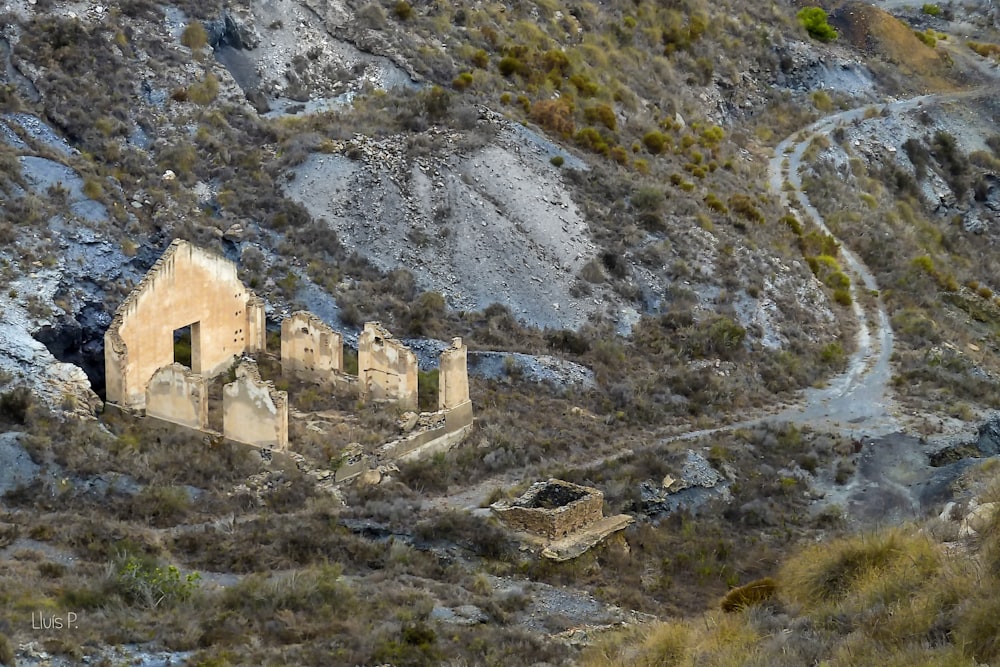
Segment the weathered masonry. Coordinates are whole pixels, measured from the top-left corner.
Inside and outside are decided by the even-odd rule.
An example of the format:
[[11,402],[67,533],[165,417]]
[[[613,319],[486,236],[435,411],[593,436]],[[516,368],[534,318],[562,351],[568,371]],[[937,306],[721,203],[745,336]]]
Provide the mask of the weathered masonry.
[[[266,355],[264,303],[239,281],[234,263],[184,241],[174,241],[117,311],[104,340],[108,402],[151,417],[254,446],[280,450],[289,449],[290,396],[261,378],[256,362],[248,354]],[[358,340],[358,376],[344,373],[343,336],[310,312],[297,311],[281,323],[281,375],[357,393],[361,399],[377,403],[389,402],[405,410],[396,438],[366,453],[362,451],[335,471],[337,482],[372,471],[385,462],[421,456],[456,444],[474,424],[467,369],[467,349],[458,337],[440,355],[439,390],[436,412],[415,413],[418,403],[418,368],[416,354],[376,322],[367,322]],[[209,394],[210,379],[234,366],[235,380],[222,387],[222,424],[210,423]],[[190,358],[181,359],[174,341],[190,335]]]
[[418,402],[418,364],[415,354],[383,328],[378,322],[368,322],[358,340],[359,383],[362,399],[392,401],[407,409],[416,409]]
[[146,415],[157,418],[193,429],[204,430],[208,428],[208,390],[205,378],[177,362],[156,370],[146,388]]
[[306,311],[297,311],[281,323],[281,354],[282,372],[321,382],[330,380],[336,374],[343,372],[343,341],[342,336],[313,314]]
[[265,344],[265,319],[263,302],[238,279],[235,265],[226,259],[181,240],[175,240],[119,308],[105,337],[105,364],[108,401],[129,408],[145,408],[147,384],[159,369],[175,362],[174,353],[175,332],[182,330],[190,334],[191,350],[190,369],[208,379],[229,367],[237,356],[264,350]]
[[543,544],[542,556],[559,561],[575,558],[613,533],[623,529],[633,522],[633,518],[626,515],[603,517],[603,494],[600,490],[554,479],[534,483],[522,496],[510,502],[500,501],[491,505],[492,512],[508,527],[525,535],[528,540]]
[[236,380],[223,388],[223,406],[224,436],[231,440],[260,447],[283,450],[288,448],[288,393],[276,390],[273,383],[262,381],[257,366],[253,361],[245,360],[235,370]]
[[504,524],[514,529],[553,539],[562,538],[579,529],[602,518],[603,493],[599,490],[555,479],[542,482],[536,482],[522,496],[511,503],[498,503],[492,508]]
[[452,338],[451,346],[441,353],[439,361],[439,410],[451,410],[470,401],[467,364],[467,349],[462,342],[462,338]]
[[[444,350],[439,357],[439,378],[438,411],[425,413],[405,412],[398,422],[402,433],[398,438],[382,445],[375,453],[358,457],[341,463],[336,472],[336,480],[341,481],[360,475],[376,467],[380,462],[415,459],[447,449],[458,443],[473,426],[473,408],[468,389],[467,348],[460,338],[454,338],[450,347]],[[365,331],[385,334],[383,328],[377,323],[367,323]],[[408,358],[404,369],[416,373],[416,361],[414,357],[411,364]],[[392,339],[392,344],[401,347],[407,357],[413,353],[399,342]],[[362,345],[359,337],[359,359]],[[359,374],[362,367],[359,360]]]

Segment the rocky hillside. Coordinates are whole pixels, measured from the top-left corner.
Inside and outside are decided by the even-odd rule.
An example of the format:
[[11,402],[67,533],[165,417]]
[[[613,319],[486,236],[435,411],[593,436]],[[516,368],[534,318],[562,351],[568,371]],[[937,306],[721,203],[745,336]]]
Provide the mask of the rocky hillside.
[[[962,436],[1000,403],[1000,288],[992,248],[1000,233],[1000,18],[991,3],[925,4],[841,2],[817,12],[793,3],[611,1],[594,3],[361,0],[110,1],[8,0],[0,6],[0,613],[0,664],[172,660],[193,664],[558,664],[622,662],[772,664],[851,660],[853,646],[880,662],[895,650],[916,665],[928,646],[955,665],[997,658],[977,613],[941,598],[967,589],[971,574],[945,568],[947,549],[992,559],[992,541],[958,541],[958,520],[996,496],[985,486],[996,451],[990,428]],[[316,485],[358,440],[369,446],[395,428],[394,415],[365,409],[338,422],[327,413],[348,400],[312,392],[292,408],[298,458],[280,461],[101,410],[104,386],[103,336],[117,307],[175,237],[225,254],[264,301],[271,331],[289,311],[307,307],[354,342],[364,321],[379,318],[427,362],[455,335],[469,344],[476,427],[453,451],[392,470],[373,488]],[[602,489],[608,509],[637,518],[620,536],[567,564],[538,561],[481,509],[549,475]],[[855,552],[886,567],[894,588],[920,563],[921,634],[896,641],[863,628],[893,619],[902,598],[890,596],[877,616],[873,568],[843,568]],[[847,538],[810,570],[810,553],[779,564],[805,542],[935,514],[944,545],[895,532],[873,546]],[[652,619],[697,617],[732,589],[744,616],[708,616],[718,634],[685,620],[652,627]],[[88,619],[60,637],[32,628],[32,609]],[[853,577],[827,592],[806,589],[838,568]],[[827,628],[832,613],[853,626]]]
[[[172,237],[185,236],[236,258],[275,313],[302,302],[349,327],[376,316],[414,333],[477,333],[461,322],[433,323],[499,304],[519,326],[630,334],[643,317],[691,311],[690,335],[721,313],[740,331],[739,348],[815,356],[815,345],[837,336],[835,304],[809,271],[756,177],[756,153],[765,150],[753,108],[769,104],[794,115],[791,96],[826,79],[845,81],[851,95],[866,99],[874,93],[872,77],[844,51],[831,55],[840,71],[811,54],[802,34],[774,32],[775,46],[748,49],[747,59],[705,70],[720,41],[751,38],[732,18],[697,7],[660,42],[672,40],[663,53],[636,25],[679,16],[551,15],[532,38],[525,32],[529,17],[410,10],[325,4],[251,3],[224,11],[209,4],[164,6],[136,2],[114,7],[10,3],[5,16],[4,181],[11,274],[33,281],[6,289],[10,310],[24,312],[4,349],[21,351],[2,362],[10,373],[68,360],[84,368],[96,392],[101,393],[101,335],[117,302]],[[652,89],[634,65],[613,81],[608,77],[629,50],[666,77]],[[592,65],[585,59],[616,21],[633,31]],[[414,301],[432,302],[443,295],[445,312],[414,313]],[[39,390],[50,396],[87,393],[61,384]],[[502,348],[515,338],[487,336],[478,345]],[[546,352],[549,345],[525,344],[523,352]],[[28,338],[29,334],[49,346],[54,359]],[[524,70],[507,71],[519,57]],[[49,196],[60,183],[65,196]],[[759,374],[754,358],[746,373]]]

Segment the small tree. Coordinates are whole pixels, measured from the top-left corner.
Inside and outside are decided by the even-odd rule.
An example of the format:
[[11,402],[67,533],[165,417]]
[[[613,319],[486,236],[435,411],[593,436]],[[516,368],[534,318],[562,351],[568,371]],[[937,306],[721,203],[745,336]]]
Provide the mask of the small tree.
[[838,32],[827,22],[827,14],[822,8],[816,7],[805,7],[798,12],[797,17],[799,21],[810,35],[814,38],[824,42],[834,41],[838,36]]

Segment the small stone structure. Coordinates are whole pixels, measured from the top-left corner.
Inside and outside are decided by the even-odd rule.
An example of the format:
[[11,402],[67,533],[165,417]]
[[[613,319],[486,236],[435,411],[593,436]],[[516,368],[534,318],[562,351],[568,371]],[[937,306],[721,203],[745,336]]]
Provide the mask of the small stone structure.
[[523,495],[511,502],[499,501],[491,506],[491,511],[509,528],[525,534],[531,540],[540,542],[544,545],[543,556],[559,561],[575,558],[613,533],[623,529],[635,520],[627,515],[603,517],[603,493],[597,489],[555,479],[534,483]]
[[145,395],[146,415],[194,429],[203,430],[208,429],[208,393],[205,378],[180,364],[175,363],[161,368],[154,373],[147,386]]
[[418,362],[415,354],[401,342],[397,340],[378,322],[367,322],[358,339],[358,357],[359,385],[362,399],[392,401],[405,409],[415,409],[418,404]]
[[492,508],[502,522],[513,529],[553,539],[562,538],[579,529],[602,518],[603,493],[599,490],[555,479],[542,482],[536,482],[519,498],[509,505],[501,501]]
[[306,311],[297,311],[281,323],[281,357],[282,373],[322,382],[331,380],[335,373],[343,373],[343,341],[342,336],[313,314]]
[[236,266],[226,259],[182,240],[175,240],[118,309],[105,337],[105,358],[107,401],[123,407],[140,409],[145,406],[147,384],[157,370],[174,362],[174,331],[189,327],[191,335],[191,371],[209,378],[228,368],[238,355],[265,350],[265,319],[263,302],[238,279]]

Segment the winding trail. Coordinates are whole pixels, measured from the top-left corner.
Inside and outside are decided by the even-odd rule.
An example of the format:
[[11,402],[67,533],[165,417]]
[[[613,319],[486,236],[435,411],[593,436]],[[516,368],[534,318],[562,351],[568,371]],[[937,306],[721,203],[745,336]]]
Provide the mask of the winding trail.
[[[849,358],[845,372],[829,381],[824,387],[806,390],[803,405],[783,411],[774,419],[837,428],[857,428],[872,436],[883,435],[901,430],[898,412],[888,387],[891,377],[890,362],[894,339],[887,312],[874,275],[857,255],[838,239],[842,259],[846,269],[852,276],[850,290],[854,314],[858,324],[855,349]],[[825,117],[779,143],[769,164],[768,183],[771,191],[779,196],[782,203],[799,217],[810,219],[825,233],[835,237],[818,211],[803,191],[800,171],[804,154],[814,139],[828,136],[837,126],[863,119],[872,107],[860,107]],[[905,111],[915,107],[932,96],[920,96],[875,107],[879,111]],[[874,302],[866,309],[864,304],[871,302],[874,297]]]
[[[744,420],[711,428],[669,433],[662,431],[651,433],[649,440],[630,446],[619,443],[617,450],[594,453],[589,460],[564,463],[566,467],[578,470],[597,468],[644,450],[657,449],[669,444],[767,423],[789,422],[842,433],[849,436],[875,438],[902,433],[906,426],[890,386],[892,376],[891,361],[894,339],[889,316],[873,273],[855,253],[838,239],[843,266],[852,278],[850,289],[853,311],[858,324],[855,347],[844,372],[829,379],[823,386],[807,389],[795,404],[777,412],[753,415]],[[768,165],[768,188],[784,205],[801,219],[810,219],[822,230],[835,238],[822,216],[802,189],[801,169],[805,152],[816,137],[828,137],[838,127],[876,115],[906,112],[929,102],[951,101],[991,94],[1000,73],[989,64],[966,53],[958,45],[945,44],[947,51],[969,71],[977,71],[981,77],[980,87],[960,92],[932,94],[868,105],[829,115],[796,132],[778,144]],[[425,504],[440,508],[473,509],[478,508],[494,489],[509,487],[524,480],[524,470],[496,475],[453,493],[426,499]]]
[[[850,288],[854,314],[857,320],[856,348],[849,358],[846,370],[820,387],[806,390],[801,400],[783,410],[716,427],[666,435],[661,432],[645,445],[595,457],[586,461],[566,464],[576,470],[596,468],[632,454],[639,449],[658,448],[673,442],[685,441],[769,422],[791,422],[873,437],[899,432],[903,428],[889,390],[893,336],[887,311],[878,292],[878,286],[874,276],[857,255],[841,243],[840,253],[846,268],[853,276]],[[839,125],[863,118],[871,107],[866,106],[827,116],[788,137],[777,145],[768,166],[768,185],[772,193],[779,196],[782,204],[801,218],[809,218],[823,231],[833,236],[822,217],[801,189],[801,168],[803,155],[814,138],[827,136]],[[425,505],[441,508],[472,509],[479,508],[494,489],[508,487],[524,479],[520,471],[507,471],[454,493],[426,499]],[[895,111],[902,111],[916,106],[932,96],[922,96],[875,107],[880,111],[887,107]],[[874,297],[874,305],[867,309],[861,304],[872,302],[872,298],[862,294],[860,285]]]

